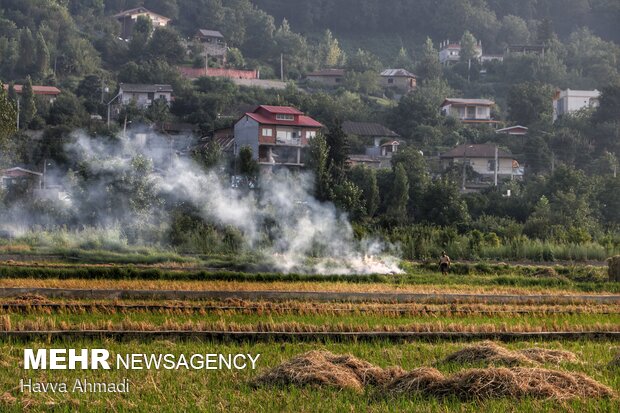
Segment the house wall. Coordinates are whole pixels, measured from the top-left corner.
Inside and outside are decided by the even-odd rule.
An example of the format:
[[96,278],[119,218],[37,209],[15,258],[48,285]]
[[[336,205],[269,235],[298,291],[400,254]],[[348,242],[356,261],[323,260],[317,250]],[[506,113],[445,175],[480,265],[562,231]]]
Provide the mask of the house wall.
[[315,82],[323,84],[332,86],[336,86],[342,84],[343,77],[339,76],[315,76],[309,75],[306,77],[308,81]]
[[172,95],[170,92],[154,92],[152,100],[149,97],[149,93],[142,93],[122,92],[120,100],[123,105],[127,105],[135,100],[137,106],[141,108],[145,108],[151,105],[153,101],[162,97],[166,100],[166,102],[170,103]]
[[560,92],[559,99],[553,101],[554,110],[553,119],[555,121],[557,117],[565,114],[581,110],[581,109],[589,107],[597,107],[599,104],[599,100],[600,92],[596,90],[592,91],[573,91],[569,90]]
[[416,87],[416,78],[411,78],[400,76],[396,77],[386,76],[381,76],[381,82],[383,87],[393,87],[397,88],[401,90],[410,90]]
[[235,149],[235,155],[237,155],[241,147],[248,146],[252,149],[254,159],[257,160],[259,152],[259,123],[245,115],[244,117],[235,124],[234,131],[234,136],[236,148]]
[[[491,114],[490,107],[486,106],[462,105],[454,105],[450,104],[442,107],[442,112],[448,115],[453,116],[459,119],[464,120],[468,119],[483,120],[490,120]],[[468,108],[474,107],[475,111],[474,118],[468,115]]]
[[[495,158],[469,158],[468,156],[467,160],[469,164],[476,173],[485,176],[494,176],[494,171],[492,164]],[[499,162],[498,175],[509,176],[513,174],[513,160],[509,158],[499,158]],[[457,163],[461,164],[463,158],[442,158],[442,164],[443,168],[449,168],[452,164]]]

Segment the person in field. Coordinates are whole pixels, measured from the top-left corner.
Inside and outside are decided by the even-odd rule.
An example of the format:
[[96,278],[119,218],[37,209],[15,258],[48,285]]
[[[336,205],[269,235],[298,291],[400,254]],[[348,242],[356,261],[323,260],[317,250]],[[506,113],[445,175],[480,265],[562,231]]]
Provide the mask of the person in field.
[[446,254],[445,250],[444,252],[443,250],[440,258],[439,265],[441,271],[443,275],[447,275],[450,268],[451,262],[450,257]]

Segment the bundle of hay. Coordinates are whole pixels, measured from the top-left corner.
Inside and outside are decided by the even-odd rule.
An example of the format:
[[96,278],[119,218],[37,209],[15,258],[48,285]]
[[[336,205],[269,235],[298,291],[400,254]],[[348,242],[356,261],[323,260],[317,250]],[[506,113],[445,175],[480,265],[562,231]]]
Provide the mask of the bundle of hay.
[[470,369],[459,372],[447,377],[436,371],[432,372],[427,371],[414,374],[415,370],[396,380],[386,387],[390,395],[407,395],[421,394],[434,397],[456,397],[463,400],[511,397],[512,398],[539,398],[561,400],[577,398],[591,398],[614,397],[614,393],[612,389],[582,374],[535,368],[503,368]]
[[384,369],[349,355],[336,355],[327,351],[310,351],[294,358],[266,372],[255,379],[254,384],[259,385],[264,384],[268,385],[327,386],[343,389],[349,389],[360,392],[366,384],[378,386],[387,384],[400,375],[404,374],[404,370],[399,367],[393,367]]
[[522,363],[528,364],[530,361],[525,355],[514,352],[490,341],[485,341],[478,344],[472,345],[449,355],[444,360],[444,362],[451,363],[494,363],[506,365],[516,365]]
[[549,363],[558,364],[562,362],[578,362],[577,356],[573,353],[569,351],[561,350],[556,350],[537,348],[529,348],[518,351],[518,352],[526,357],[531,360],[541,363]]
[[489,341],[485,341],[478,344],[472,345],[449,355],[444,360],[444,362],[455,363],[473,363],[496,364],[511,366],[522,364],[549,363],[558,364],[562,362],[577,362],[578,360],[575,354],[571,352],[562,350],[552,350],[540,348],[530,348],[517,351],[512,351],[493,342]]
[[620,282],[620,255],[616,256],[608,259],[608,272],[609,280],[612,281]]

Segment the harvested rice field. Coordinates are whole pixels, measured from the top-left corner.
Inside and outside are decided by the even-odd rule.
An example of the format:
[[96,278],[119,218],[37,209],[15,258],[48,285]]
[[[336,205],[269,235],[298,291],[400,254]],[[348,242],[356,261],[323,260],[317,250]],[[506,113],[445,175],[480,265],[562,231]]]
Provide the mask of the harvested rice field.
[[[101,273],[93,279],[86,278],[87,272],[106,265],[70,266],[79,276],[73,277],[37,271],[30,263],[18,265],[29,275],[0,277],[0,382],[6,391],[0,395],[0,411],[125,411],[288,412],[341,411],[490,412],[504,411],[543,412],[575,411],[603,412],[620,410],[620,372],[617,361],[620,353],[620,297],[618,283],[596,280],[564,279],[547,287],[538,273],[453,275],[444,278],[419,268],[408,268],[406,274],[381,278],[291,277],[275,274],[209,272],[203,279],[183,275],[194,270],[175,267],[169,279],[135,273],[127,279]],[[29,370],[24,369],[24,348],[108,349],[112,356],[131,354],[187,356],[195,354],[260,354],[255,369],[195,369]],[[21,383],[75,383],[75,379],[129,384],[129,393],[39,392],[28,387],[23,392]],[[117,263],[112,268],[128,269]]]
[[[620,403],[616,396],[620,391],[620,373],[617,367],[608,366],[618,349],[618,343],[606,341],[533,342],[525,341],[500,344],[510,352],[539,347],[573,353],[575,358],[537,362],[507,363],[479,360],[446,360],[450,355],[476,343],[448,342],[428,343],[424,342],[398,343],[379,341],[368,343],[335,342],[319,343],[235,343],[187,340],[135,341],[125,342],[90,340],[53,341],[54,347],[91,348],[107,348],[113,353],[172,353],[177,355],[195,353],[245,353],[260,354],[256,370],[231,371],[227,370],[192,370],[188,371],[144,370],[99,372],[87,371],[24,372],[19,364],[26,343],[10,340],[0,342],[0,386],[8,390],[0,399],[2,412],[37,411],[130,411],[139,407],[140,411],[268,412],[281,411],[311,412],[320,411],[338,412],[349,411],[389,412],[396,411],[435,412],[455,411],[478,412],[516,411],[523,412],[611,412],[620,410]],[[28,378],[52,382],[72,382],[79,378],[101,381],[119,381],[126,377],[130,383],[130,394],[20,393],[17,378]],[[356,360],[349,360],[349,367],[357,365],[359,377],[329,367],[326,372],[320,364],[313,370],[302,362],[294,371],[299,381],[289,380],[280,367],[301,354],[315,350],[328,351],[338,356],[351,354]],[[410,377],[402,375],[423,367],[440,378],[436,385],[415,390]],[[556,387],[542,386],[533,380],[526,392],[515,378],[515,371],[520,378],[526,372],[535,377],[554,377],[558,383]],[[477,388],[471,377],[497,382],[493,390],[481,390],[472,398],[462,396],[458,389]],[[48,341],[31,341],[26,346],[39,347],[51,346]],[[368,371],[368,364],[389,371]],[[461,383],[468,374],[469,382]],[[455,383],[460,376],[460,388]]]

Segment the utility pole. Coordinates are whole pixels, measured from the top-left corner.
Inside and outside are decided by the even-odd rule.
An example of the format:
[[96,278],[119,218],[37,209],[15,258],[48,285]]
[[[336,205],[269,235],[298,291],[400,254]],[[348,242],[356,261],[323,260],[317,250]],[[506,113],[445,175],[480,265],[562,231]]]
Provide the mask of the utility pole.
[[209,56],[205,44],[205,76],[209,75],[208,74],[209,65],[208,64],[208,60]]
[[494,173],[494,186],[497,187],[498,185],[498,169],[499,167],[498,162],[499,158],[498,147],[496,144],[495,149],[495,154]]
[[16,99],[17,107],[17,111],[16,124],[17,130],[19,130],[20,116],[20,98],[18,95]]
[[466,173],[467,153],[467,146],[465,146],[464,151],[463,163],[462,168],[462,191],[465,191],[466,189]]

